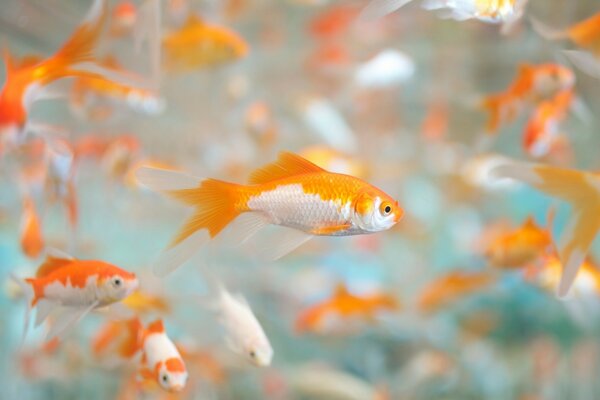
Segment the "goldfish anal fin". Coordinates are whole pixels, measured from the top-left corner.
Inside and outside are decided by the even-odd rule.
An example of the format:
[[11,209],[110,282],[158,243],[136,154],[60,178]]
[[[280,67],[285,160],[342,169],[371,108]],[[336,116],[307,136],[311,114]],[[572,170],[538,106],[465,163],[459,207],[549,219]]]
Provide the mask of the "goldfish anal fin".
[[292,176],[309,173],[323,172],[325,170],[309,161],[293,153],[287,152],[282,152],[276,162],[269,164],[254,171],[250,176],[249,183],[254,184],[259,184],[273,181]]
[[36,273],[36,277],[39,278],[47,276],[52,273],[62,268],[71,263],[73,260],[62,258],[57,258],[52,256],[48,256],[42,265],[38,269]]

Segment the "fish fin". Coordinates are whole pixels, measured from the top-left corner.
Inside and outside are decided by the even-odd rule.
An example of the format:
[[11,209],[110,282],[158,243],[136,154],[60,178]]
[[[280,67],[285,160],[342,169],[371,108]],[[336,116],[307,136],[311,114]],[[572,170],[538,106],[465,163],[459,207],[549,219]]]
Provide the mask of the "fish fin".
[[284,227],[277,227],[275,235],[269,235],[268,240],[263,241],[261,240],[259,244],[254,241],[250,243],[246,243],[245,247],[249,248],[259,259],[267,261],[275,261],[296,249],[315,236],[296,229]]
[[534,31],[542,37],[547,40],[553,41],[556,40],[564,39],[568,37],[568,32],[565,30],[561,30],[551,27],[534,17],[528,17]]
[[49,257],[59,259],[63,259],[67,260],[72,261],[76,260],[76,258],[70,254],[54,247],[48,247],[46,250],[46,257]]
[[319,235],[330,236],[335,233],[338,232],[346,230],[351,227],[351,224],[342,224],[340,225],[334,225],[317,228],[312,230],[311,233],[315,235]]
[[219,236],[218,241],[225,244],[236,246],[244,243],[253,236],[269,224],[269,220],[267,216],[260,212],[247,212],[241,214],[230,223],[222,232]]
[[145,380],[155,380],[155,373],[151,370],[148,368],[141,368],[139,372],[140,376]]
[[500,95],[491,95],[483,99],[481,107],[490,114],[486,126],[486,131],[489,133],[496,133],[499,129],[502,123],[503,112],[503,108],[505,104],[505,100],[504,96]]
[[98,41],[108,17],[108,8],[106,0],[95,0],[83,23],[76,29],[64,45],[55,54],[51,59],[63,65],[68,66],[89,61],[95,61],[92,53]]
[[36,273],[36,277],[39,278],[47,276],[52,273],[72,263],[73,261],[72,259],[58,258],[48,255],[45,260],[42,264],[41,264]]
[[56,309],[56,304],[48,300],[42,299],[36,303],[36,316],[34,324],[34,328],[40,326],[48,317],[52,311]]
[[12,74],[16,68],[16,62],[10,50],[6,44],[4,44],[3,47],[3,58],[5,66],[5,73],[6,77],[10,76],[11,72]]
[[520,180],[549,195],[567,201],[572,206],[572,215],[563,232],[558,244],[559,254],[563,267],[563,271],[558,290],[558,296],[563,297],[567,294],[588,251],[595,237],[600,229],[600,215],[598,211],[600,207],[600,176],[576,170],[564,169],[543,165],[518,163],[496,166],[495,173],[502,176]]
[[17,277],[11,273],[10,277],[22,290],[26,300],[26,310],[24,320],[24,327],[23,332],[20,343],[20,347],[23,345],[29,329],[29,325],[31,312],[33,305],[35,301],[35,289],[34,291],[32,280],[24,280]]
[[62,340],[65,336],[83,317],[91,312],[94,308],[98,306],[99,302],[95,300],[95,302],[86,307],[68,308],[65,307],[62,313],[54,319],[46,338],[46,340],[50,340],[56,337]]
[[281,152],[277,160],[273,163],[268,164],[258,169],[251,173],[249,181],[250,184],[260,184],[269,182],[292,176],[308,173],[322,172],[326,170],[301,157],[291,152]]
[[200,230],[195,232],[178,244],[164,250],[153,264],[152,268],[155,275],[159,277],[163,277],[173,272],[180,266],[192,258],[199,250],[202,247],[211,240],[209,232],[205,230]]
[[600,61],[592,54],[588,52],[579,50],[563,50],[562,53],[566,55],[570,62],[583,72],[597,79],[600,79]]
[[361,12],[359,16],[359,20],[364,21],[370,21],[378,19],[390,14],[404,6],[413,0],[372,0]]
[[159,319],[149,324],[146,330],[147,333],[164,333],[165,331],[164,325],[162,319]]

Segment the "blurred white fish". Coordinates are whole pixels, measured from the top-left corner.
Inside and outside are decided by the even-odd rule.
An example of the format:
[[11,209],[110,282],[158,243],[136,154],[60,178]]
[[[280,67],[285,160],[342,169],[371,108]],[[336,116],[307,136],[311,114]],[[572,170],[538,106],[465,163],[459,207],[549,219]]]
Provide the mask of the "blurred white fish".
[[416,67],[412,59],[405,54],[397,50],[391,49],[387,49],[382,51],[369,60],[358,67],[355,73],[354,78],[355,84],[363,88],[385,88],[395,86],[407,81],[414,75]]

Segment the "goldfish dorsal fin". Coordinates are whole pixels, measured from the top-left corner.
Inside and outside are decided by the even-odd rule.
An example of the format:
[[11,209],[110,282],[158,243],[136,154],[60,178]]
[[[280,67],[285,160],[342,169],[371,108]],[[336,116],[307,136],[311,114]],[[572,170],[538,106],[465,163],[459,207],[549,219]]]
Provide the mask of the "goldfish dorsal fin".
[[277,161],[266,165],[254,171],[250,176],[249,183],[254,184],[259,184],[269,182],[288,177],[308,173],[323,172],[325,170],[309,161],[293,153],[287,152],[281,152]]
[[7,45],[4,45],[3,48],[2,53],[5,66],[5,70],[7,76],[16,69],[14,57],[12,55]]
[[165,332],[163,323],[164,322],[160,319],[153,322],[149,325],[147,329],[147,333],[163,333]]
[[350,293],[349,292],[346,286],[343,282],[341,282],[337,284],[335,290],[335,297],[339,297],[346,296]]
[[41,264],[36,273],[36,277],[39,278],[44,277],[60,269],[69,264],[74,260],[66,258],[57,258],[51,255],[48,255],[45,261]]

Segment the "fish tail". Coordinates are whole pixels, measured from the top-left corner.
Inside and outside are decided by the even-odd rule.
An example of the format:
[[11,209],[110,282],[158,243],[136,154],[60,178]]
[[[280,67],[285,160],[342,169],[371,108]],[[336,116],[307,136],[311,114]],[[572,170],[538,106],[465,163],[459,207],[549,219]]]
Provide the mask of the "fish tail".
[[551,41],[564,39],[568,37],[568,31],[555,28],[548,25],[534,17],[529,17],[530,21],[535,32],[543,38],[547,40],[551,40]]
[[32,308],[34,307],[37,301],[36,291],[35,290],[34,279],[28,278],[24,280],[19,278],[11,273],[10,277],[21,289],[26,299],[26,310],[24,320],[24,327],[22,336],[21,341],[21,346],[22,346],[28,333],[30,317]]
[[216,236],[238,216],[245,211],[240,200],[240,190],[243,186],[217,180],[196,178],[174,171],[151,168],[141,168],[136,173],[136,177],[141,184],[154,190],[162,192],[175,199],[187,205],[195,207],[195,211],[191,218],[186,222],[172,242],[169,250],[164,253],[155,270],[158,274],[164,276],[191,258],[201,246]]
[[558,294],[561,298],[567,295],[588,252],[595,237],[600,229],[600,180],[600,176],[586,172],[569,169],[564,169],[546,165],[519,163],[508,163],[495,168],[494,174],[498,176],[512,178],[526,183],[540,191],[569,203],[571,207],[571,215],[557,245],[563,269],[558,289]]

